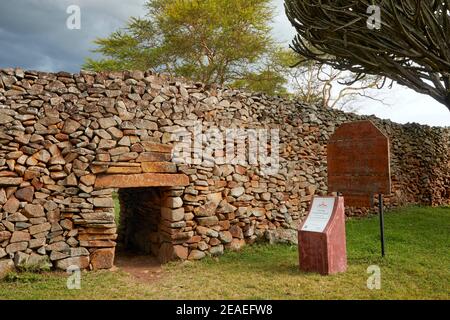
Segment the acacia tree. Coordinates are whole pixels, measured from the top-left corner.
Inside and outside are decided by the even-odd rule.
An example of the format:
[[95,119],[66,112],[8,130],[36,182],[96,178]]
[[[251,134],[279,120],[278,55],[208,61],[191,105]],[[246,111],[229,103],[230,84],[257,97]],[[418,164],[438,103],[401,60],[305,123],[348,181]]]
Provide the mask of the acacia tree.
[[[230,84],[248,74],[260,60],[273,46],[273,41],[270,35],[270,22],[273,15],[270,0],[150,0],[146,2],[147,15],[142,18],[131,18],[126,28],[116,31],[108,37],[95,40],[97,47],[94,51],[102,54],[104,58],[99,60],[87,59],[84,68],[98,71],[103,70],[146,69],[185,77],[206,83]],[[279,80],[273,86],[279,86]]]
[[[420,93],[427,94],[446,106],[450,111],[450,0],[285,0],[286,14],[298,33],[291,46],[296,52],[307,59],[311,59],[320,63],[327,64],[339,70],[347,70],[356,74],[355,80],[359,80],[368,75],[380,76],[391,79]],[[373,18],[373,8],[380,8],[380,28],[369,28],[368,24]]]

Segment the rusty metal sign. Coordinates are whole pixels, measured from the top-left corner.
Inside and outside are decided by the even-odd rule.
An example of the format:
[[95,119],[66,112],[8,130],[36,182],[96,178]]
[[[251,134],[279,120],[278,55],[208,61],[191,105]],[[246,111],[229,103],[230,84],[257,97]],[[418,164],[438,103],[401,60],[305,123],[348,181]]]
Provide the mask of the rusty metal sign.
[[354,206],[371,205],[374,194],[390,194],[391,190],[390,165],[390,158],[389,139],[370,121],[358,121],[356,122],[346,123],[339,127],[329,141],[327,149],[328,175],[328,186],[330,192],[341,192],[346,198],[346,205]]

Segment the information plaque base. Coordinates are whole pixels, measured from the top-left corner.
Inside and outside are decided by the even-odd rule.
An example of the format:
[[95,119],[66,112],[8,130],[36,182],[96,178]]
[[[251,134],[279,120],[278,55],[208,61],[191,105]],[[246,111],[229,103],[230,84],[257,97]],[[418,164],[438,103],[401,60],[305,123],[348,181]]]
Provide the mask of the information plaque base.
[[307,272],[315,272],[324,275],[333,274],[346,271],[347,267],[346,241],[345,228],[345,210],[343,197],[314,197],[310,207],[308,215],[304,222],[299,226],[298,237],[300,270]]

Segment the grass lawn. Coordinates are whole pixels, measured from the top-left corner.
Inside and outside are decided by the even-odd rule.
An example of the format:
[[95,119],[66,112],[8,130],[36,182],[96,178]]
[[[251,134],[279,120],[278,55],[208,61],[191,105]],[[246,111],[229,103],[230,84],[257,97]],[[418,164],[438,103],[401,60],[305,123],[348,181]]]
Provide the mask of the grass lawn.
[[[386,216],[387,258],[380,259],[380,253],[378,217],[359,219],[352,219],[347,222],[347,242],[349,267],[347,273],[326,277],[314,274],[306,274],[298,271],[297,250],[296,246],[278,245],[274,246],[262,245],[247,246],[242,252],[227,252],[223,257],[205,259],[199,262],[173,263],[163,266],[162,276],[156,281],[145,283],[138,281],[122,271],[82,272],[82,290],[68,290],[66,286],[67,274],[63,273],[32,274],[28,273],[14,274],[0,283],[0,299],[450,299],[450,208],[431,208],[414,207],[390,212]],[[369,290],[366,285],[368,276],[367,269],[371,265],[378,265],[381,269],[381,290]]]

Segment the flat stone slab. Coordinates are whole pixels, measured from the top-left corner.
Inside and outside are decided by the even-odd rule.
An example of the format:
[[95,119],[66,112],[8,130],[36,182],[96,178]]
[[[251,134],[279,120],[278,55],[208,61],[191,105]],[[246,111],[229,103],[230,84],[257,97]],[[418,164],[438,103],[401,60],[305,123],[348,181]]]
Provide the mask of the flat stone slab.
[[141,174],[118,174],[98,175],[95,184],[95,189],[112,188],[133,188],[146,187],[185,186],[189,185],[189,179],[187,175],[183,174],[172,174],[150,173],[145,173]]
[[177,172],[177,168],[175,164],[174,163],[166,162],[143,162],[142,164],[141,162],[142,169],[144,173],[175,173]]
[[16,186],[20,185],[23,181],[23,180],[24,179],[20,178],[1,177],[0,180],[0,186]]

